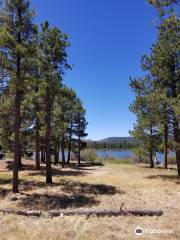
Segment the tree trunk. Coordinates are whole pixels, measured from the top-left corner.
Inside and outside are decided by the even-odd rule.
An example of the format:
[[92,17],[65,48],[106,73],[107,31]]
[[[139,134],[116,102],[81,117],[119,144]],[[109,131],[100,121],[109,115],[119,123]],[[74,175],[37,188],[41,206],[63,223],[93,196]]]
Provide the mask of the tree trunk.
[[44,141],[41,145],[41,162],[44,163],[45,163],[45,152]]
[[[40,111],[38,99],[37,100],[35,104],[36,125],[35,128],[35,149],[36,155],[35,153],[36,157],[35,155],[36,159],[35,162],[36,170],[40,170],[40,135],[39,131],[40,127],[40,123],[38,113]],[[35,91],[37,95],[39,90],[38,83],[38,82],[36,82],[37,86],[36,84]]]
[[[67,216],[87,216],[87,218],[91,216],[103,217],[107,216],[110,217],[115,216],[113,217],[122,216],[147,216],[151,216],[149,217],[156,216],[161,216],[163,215],[163,211],[159,210],[124,210],[120,209],[116,210],[86,210],[81,209],[79,210],[73,209],[75,210],[52,210],[48,211],[48,216],[53,217],[57,217],[62,216],[60,217]],[[43,212],[35,210],[33,211],[25,210],[5,209],[0,209],[0,212],[4,214],[13,214],[25,216],[30,216],[37,217],[44,216],[43,213]]]
[[180,177],[180,149],[176,149],[176,156],[177,166],[178,174]]
[[152,137],[153,131],[151,126],[150,133],[150,152],[149,150],[150,156],[149,154],[150,160],[150,167],[153,168],[154,168],[153,154],[153,146],[152,141],[153,141]]
[[13,192],[16,193],[18,192],[18,171],[19,167],[20,151],[20,107],[21,103],[20,98],[20,93],[18,89],[16,90],[15,107],[15,147],[14,156],[13,173]]
[[41,162],[44,163],[45,163],[45,161],[44,150],[45,149],[41,148]]
[[59,144],[55,144],[54,149],[54,163],[56,166],[59,162]]
[[62,168],[64,168],[65,164],[65,154],[64,150],[65,146],[64,139],[64,132],[62,132],[61,146],[62,158]]
[[51,149],[50,145],[51,127],[51,107],[49,87],[47,85],[46,90],[46,183],[52,183],[52,177],[51,160]]
[[36,159],[36,164],[35,162],[36,166],[36,170],[40,170],[40,142],[39,127],[39,122],[37,117],[36,120],[36,131],[35,129],[36,133],[35,140],[36,156],[35,155]]
[[151,149],[150,149],[150,156],[149,154],[150,158],[150,167],[153,168],[154,168],[153,154],[153,150]]
[[[14,155],[13,174],[13,180],[12,187],[13,193],[17,193],[18,191],[18,173],[20,154],[20,134],[21,116],[21,100],[22,96],[21,85],[21,57],[19,52],[17,52],[16,65],[17,69],[16,74],[16,80],[15,85],[16,89],[15,98],[15,144]],[[20,24],[21,22],[21,9],[18,9],[18,20]],[[19,29],[18,38],[18,44],[21,44],[21,34]]]
[[72,137],[72,120],[71,122],[70,129],[69,140],[68,151],[67,162],[69,165],[71,156],[71,151]]
[[81,148],[81,140],[79,136],[78,141],[78,165],[80,165],[81,161],[81,152],[80,154]]
[[167,161],[168,157],[168,126],[166,122],[164,125],[164,168],[167,169],[168,165]]
[[80,210],[82,209],[78,210],[74,209],[75,210],[58,210],[60,211],[55,210],[51,210],[48,212],[51,217],[66,216],[82,216],[84,215],[88,217],[93,216],[102,217],[121,216],[158,216],[162,216],[163,215],[163,211],[159,210],[121,210],[122,209],[116,210]]
[[19,142],[20,146],[18,147],[20,148],[19,151],[20,151],[19,156],[18,164],[19,170],[22,166],[22,158],[21,153],[22,155],[21,150],[22,150],[21,147],[21,136],[19,136],[19,140],[20,138]]
[[177,120],[175,116],[174,117],[173,125],[174,127],[174,133],[175,149],[176,156],[177,168],[178,174],[180,177],[180,136],[179,136],[180,134],[179,125]]

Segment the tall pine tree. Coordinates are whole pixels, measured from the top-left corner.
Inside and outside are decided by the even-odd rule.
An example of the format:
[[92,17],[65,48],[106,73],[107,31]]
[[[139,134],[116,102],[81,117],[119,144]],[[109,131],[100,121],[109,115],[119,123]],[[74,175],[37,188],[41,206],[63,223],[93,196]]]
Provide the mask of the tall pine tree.
[[20,139],[21,117],[21,104],[23,99],[24,93],[24,85],[30,64],[30,60],[33,56],[33,39],[35,31],[35,27],[32,22],[32,20],[34,13],[30,9],[30,0],[5,0],[2,5],[0,15],[0,64],[6,73],[9,81],[13,81],[15,95],[14,98],[14,118],[15,123],[14,130],[15,134],[14,153],[13,181],[13,191],[14,193],[18,192],[18,168],[19,158],[21,157],[20,148]]

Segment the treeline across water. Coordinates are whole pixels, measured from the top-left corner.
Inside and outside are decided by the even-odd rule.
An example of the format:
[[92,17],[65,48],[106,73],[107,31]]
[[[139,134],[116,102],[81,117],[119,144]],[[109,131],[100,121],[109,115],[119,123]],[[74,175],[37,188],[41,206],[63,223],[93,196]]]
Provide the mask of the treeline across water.
[[98,149],[131,149],[138,146],[138,144],[135,140],[133,141],[124,140],[118,143],[102,142],[95,141],[87,142],[87,148]]

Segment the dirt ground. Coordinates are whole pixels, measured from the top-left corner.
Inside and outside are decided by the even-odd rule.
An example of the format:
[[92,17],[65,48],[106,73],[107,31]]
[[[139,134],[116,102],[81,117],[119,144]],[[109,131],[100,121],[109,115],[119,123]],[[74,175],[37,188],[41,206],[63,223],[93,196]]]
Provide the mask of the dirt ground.
[[[17,216],[16,215],[0,214],[0,239],[7,240],[34,240],[38,239],[51,240],[116,240],[123,239],[129,240],[140,239],[159,239],[176,240],[180,239],[180,179],[174,169],[165,170],[160,168],[156,169],[151,169],[144,165],[116,164],[108,164],[105,166],[96,166],[84,164],[80,167],[72,164],[71,166],[62,170],[59,166],[53,168],[53,185],[47,185],[45,182],[45,166],[43,165],[41,171],[35,171],[32,161],[23,161],[24,166],[19,174],[20,182],[20,193],[14,196],[11,192],[12,172],[12,163],[9,159],[5,161],[0,161],[0,208],[8,208],[45,211],[59,209],[119,209],[124,202],[125,204],[124,209],[131,210],[135,209],[142,210],[163,210],[164,214],[160,217],[126,217],[122,216],[118,217],[106,217],[100,218],[93,216],[87,217],[68,217],[46,218],[42,217],[38,218]],[[144,230],[144,235],[138,236],[135,233],[135,228],[140,227]]]

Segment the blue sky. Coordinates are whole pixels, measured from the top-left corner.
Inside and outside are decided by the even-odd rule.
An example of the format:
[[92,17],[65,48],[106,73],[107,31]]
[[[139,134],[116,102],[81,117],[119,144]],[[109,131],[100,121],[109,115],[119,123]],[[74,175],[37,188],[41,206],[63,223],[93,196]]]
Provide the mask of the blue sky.
[[66,84],[76,90],[77,94],[82,100],[87,112],[87,121],[89,122],[87,130],[89,139],[99,139],[111,136],[127,136],[135,121],[135,117],[129,110],[129,105],[133,98],[133,94],[129,87],[129,76],[133,77],[142,75],[140,68],[140,61],[142,54],[148,53],[152,44],[156,38],[156,29],[152,21],[157,17],[156,11],[148,4],[146,0],[128,0],[126,1],[116,0],[32,0],[32,3],[36,10],[36,21],[39,23],[48,20],[52,26],[56,26],[60,27],[62,31],[68,34],[71,45],[68,51],[69,64],[74,64],[73,70],[68,71],[64,77]]

